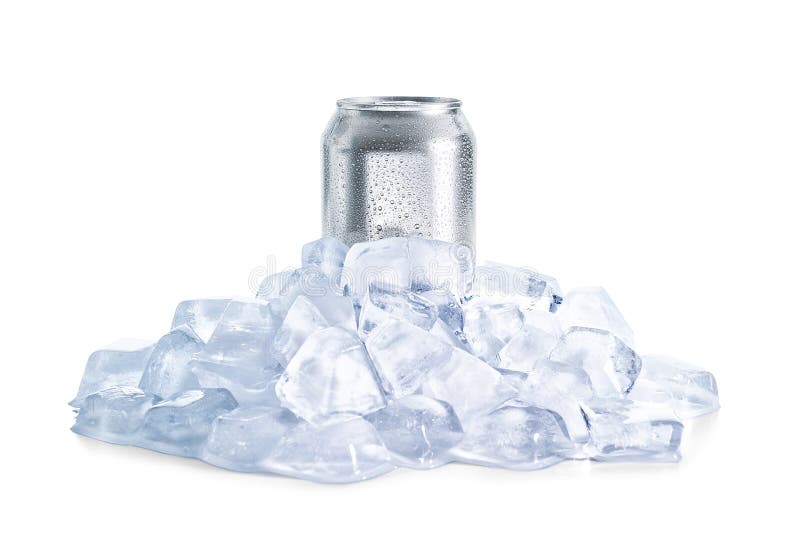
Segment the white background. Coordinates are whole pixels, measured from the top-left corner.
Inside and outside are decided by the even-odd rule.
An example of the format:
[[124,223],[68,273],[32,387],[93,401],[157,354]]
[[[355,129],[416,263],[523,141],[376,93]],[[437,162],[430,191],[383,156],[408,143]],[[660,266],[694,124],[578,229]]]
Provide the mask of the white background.
[[[318,531],[447,532],[567,532],[578,528],[614,532],[685,532],[738,527],[768,532],[794,529],[797,470],[798,280],[797,237],[800,128],[800,20],[795,2],[732,1],[483,3],[473,8],[466,2],[249,2],[97,1],[47,2],[11,0],[0,3],[0,166],[2,234],[2,483],[7,493],[0,520],[9,532],[46,528],[87,532],[281,532]],[[319,137],[338,97],[381,94],[458,96],[478,138],[478,254],[482,258],[527,265],[557,276],[565,287],[605,285],[637,333],[639,348],[692,361],[717,374],[723,409],[692,427],[679,465],[611,465],[568,463],[541,472],[521,473],[453,465],[431,472],[400,471],[362,485],[328,486],[275,477],[234,474],[193,461],[91,441],[68,432],[72,415],[66,404],[75,391],[90,351],[121,337],[156,338],[167,330],[176,302],[193,297],[249,294],[249,275],[272,255],[280,267],[298,263],[299,246],[319,235]]]

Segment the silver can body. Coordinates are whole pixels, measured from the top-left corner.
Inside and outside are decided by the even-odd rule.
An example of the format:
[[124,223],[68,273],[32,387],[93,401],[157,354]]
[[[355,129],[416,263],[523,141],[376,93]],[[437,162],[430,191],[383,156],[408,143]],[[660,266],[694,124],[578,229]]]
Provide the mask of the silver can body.
[[335,113],[324,132],[322,142],[322,203],[323,235],[335,237],[347,244],[390,237],[415,235],[475,246],[475,138],[457,100],[449,98],[417,97],[364,97],[339,100]]

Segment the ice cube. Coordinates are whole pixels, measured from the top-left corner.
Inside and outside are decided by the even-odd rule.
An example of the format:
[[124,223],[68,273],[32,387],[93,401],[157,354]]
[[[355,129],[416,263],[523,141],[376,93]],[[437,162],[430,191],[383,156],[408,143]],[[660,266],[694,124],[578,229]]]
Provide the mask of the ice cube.
[[574,448],[568,437],[562,419],[556,414],[543,408],[506,406],[487,414],[482,415],[465,424],[465,434],[461,443],[454,448],[453,453],[456,459],[463,462],[521,470],[531,470],[544,468],[559,462],[570,456]]
[[95,393],[112,386],[138,386],[143,372],[153,348],[152,344],[133,343],[122,341],[100,350],[91,354],[87,362],[77,396],[69,403],[76,408],[86,396]]
[[315,266],[332,281],[337,282],[341,272],[348,249],[348,247],[333,237],[324,237],[315,241],[305,244],[302,248],[302,267]]
[[497,366],[500,351],[522,328],[524,324],[524,316],[517,306],[513,304],[492,304],[483,302],[479,299],[474,299],[464,305],[464,334],[474,354],[491,365]]
[[364,480],[385,474],[395,468],[390,462],[390,456],[374,427],[362,418],[356,418],[343,421],[335,420],[318,427],[303,421],[291,430],[275,448],[268,462],[269,470],[281,474],[325,483],[343,483]]
[[395,464],[418,469],[427,469],[439,466],[451,460],[446,453],[461,440],[463,433],[461,425],[453,409],[445,402],[421,395],[412,395],[389,402],[387,407],[366,417],[378,431],[387,448],[393,456]]
[[276,393],[282,405],[307,421],[318,424],[335,415],[342,414],[366,414],[381,409],[385,404],[384,395],[377,381],[368,355],[361,341],[352,333],[338,327],[330,327],[314,333],[303,344],[288,364],[276,387]]
[[290,411],[280,408],[256,406],[238,408],[217,417],[214,421],[201,457],[206,462],[229,469],[248,472],[269,470],[265,464],[277,444],[299,421]]
[[280,315],[272,302],[237,300],[230,302],[219,323],[206,346],[196,357],[197,360],[232,365],[257,370],[280,367],[270,351],[274,336],[281,322]]
[[255,297],[264,300],[276,300],[280,302],[285,313],[298,295],[304,295],[310,297],[321,297],[341,294],[341,290],[336,282],[332,281],[316,266],[312,265],[293,270],[280,272],[266,277],[262,282]]
[[189,364],[192,372],[196,376],[201,388],[220,388],[228,390],[234,397],[239,405],[246,406],[254,405],[278,407],[280,404],[275,393],[275,387],[281,371],[273,368],[252,368],[209,361],[194,360]]
[[523,383],[519,387],[519,397],[531,405],[550,410],[559,414],[563,420],[572,440],[576,442],[585,442],[588,438],[588,432],[581,408],[581,403],[591,400],[593,393],[590,379],[586,372],[579,368],[552,360],[544,359],[538,361]]
[[231,299],[200,299],[198,300],[189,300],[179,303],[176,309],[173,319],[171,329],[175,329],[182,325],[186,325],[190,327],[204,343],[208,342],[216,327],[223,315]]
[[438,317],[438,310],[435,304],[423,297],[411,292],[398,292],[388,291],[376,286],[372,286],[362,300],[361,311],[359,317],[359,334],[364,340],[373,329],[381,323],[392,317],[409,323],[425,330],[430,330]]
[[237,404],[232,395],[225,389],[196,389],[186,391],[169,399],[157,403],[146,413],[142,429],[142,440],[140,445],[161,452],[190,457],[197,457],[211,429],[212,423],[217,417],[236,408]]
[[317,331],[330,326],[328,322],[319,310],[307,297],[300,295],[295,299],[273,341],[273,352],[277,360],[285,367],[300,347],[310,335]]
[[680,459],[679,449],[683,426],[669,407],[663,404],[638,402],[627,399],[609,399],[594,400],[583,407],[584,417],[587,423],[591,440],[587,450],[592,459],[603,461],[629,461],[674,462]]
[[320,312],[330,326],[339,326],[346,329],[355,331],[356,327],[356,317],[352,298],[336,295],[327,295],[319,297],[312,296],[307,298]]
[[399,291],[411,290],[418,292],[433,290],[449,290],[460,298],[470,289],[474,275],[474,264],[471,251],[467,246],[416,237],[393,237],[374,241],[354,244],[347,253],[342,274],[342,283],[348,295],[362,297],[372,285]]
[[199,388],[200,385],[189,367],[192,357],[203,349],[204,344],[190,327],[181,325],[164,336],[158,341],[153,349],[140,381],[139,388],[146,392],[162,398],[167,398],[185,390]]
[[675,359],[657,356],[644,356],[642,360],[642,370],[627,398],[636,400],[668,403],[678,416],[683,419],[694,417],[713,412],[720,408],[716,381],[713,375],[690,364]]
[[565,363],[583,369],[589,376],[595,393],[600,396],[613,396],[627,393],[633,385],[641,368],[641,361],[638,355],[613,334],[603,330],[581,327],[573,327],[564,334],[549,356],[551,360]]
[[558,342],[559,338],[550,332],[542,330],[533,326],[526,326],[521,330],[499,351],[499,358],[498,367],[525,372],[530,371],[539,360],[548,358],[549,354]]
[[462,308],[458,300],[452,293],[446,290],[431,290],[417,293],[422,297],[436,305],[439,319],[452,330],[456,332],[463,332],[464,326],[464,316]]
[[475,281],[472,294],[480,295],[483,300],[501,303],[514,302],[524,311],[531,310],[537,310],[554,312],[562,301],[562,292],[555,278],[542,274],[530,269],[515,267],[493,262],[488,262],[476,269]]
[[479,414],[488,412],[516,396],[516,390],[506,381],[501,373],[476,357],[464,351],[453,349],[451,356],[445,364],[431,371],[422,385],[422,392],[426,395],[447,402],[452,406],[462,423]]
[[609,331],[619,338],[629,347],[633,347],[633,332],[608,294],[602,287],[589,287],[572,290],[564,297],[563,302],[557,312],[557,316],[565,328],[576,326],[587,327]]
[[415,393],[430,372],[445,363],[454,349],[427,331],[406,322],[391,318],[373,330],[366,341],[366,347],[381,379],[384,389],[397,398]]
[[145,414],[158,399],[154,396],[146,393],[135,387],[129,386],[112,386],[95,393],[89,395],[82,401],[76,422],[72,429],[76,433],[111,443],[128,444],[134,440],[135,434],[142,424]]

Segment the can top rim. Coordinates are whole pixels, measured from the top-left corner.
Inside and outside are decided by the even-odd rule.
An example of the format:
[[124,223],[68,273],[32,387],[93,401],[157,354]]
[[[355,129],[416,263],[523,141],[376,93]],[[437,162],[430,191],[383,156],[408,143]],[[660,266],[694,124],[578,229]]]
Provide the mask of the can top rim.
[[461,101],[455,98],[441,97],[399,96],[371,96],[369,97],[354,97],[341,99],[337,101],[337,107],[341,109],[354,110],[381,111],[416,111],[456,109],[461,107]]

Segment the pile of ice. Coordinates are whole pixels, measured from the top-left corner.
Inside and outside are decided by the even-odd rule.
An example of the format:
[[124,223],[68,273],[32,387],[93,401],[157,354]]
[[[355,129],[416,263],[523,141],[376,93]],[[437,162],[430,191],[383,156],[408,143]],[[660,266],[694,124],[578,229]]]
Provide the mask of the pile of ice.
[[578,289],[563,296],[554,278],[494,263],[476,269],[469,248],[421,238],[391,238],[347,247],[330,237],[303,246],[301,269],[268,276],[253,300],[221,299],[185,301],[178,305],[170,332],[150,346],[103,349],[91,354],[73,407],[78,410],[74,431],[96,439],[190,457],[233,470],[276,473],[323,482],[349,482],[371,478],[401,467],[429,469],[454,461],[523,470],[539,469],[571,458],[607,461],[678,461],[683,419],[715,411],[719,405],[713,374],[667,358],[639,355],[633,348],[633,333],[606,292],[601,288]]

